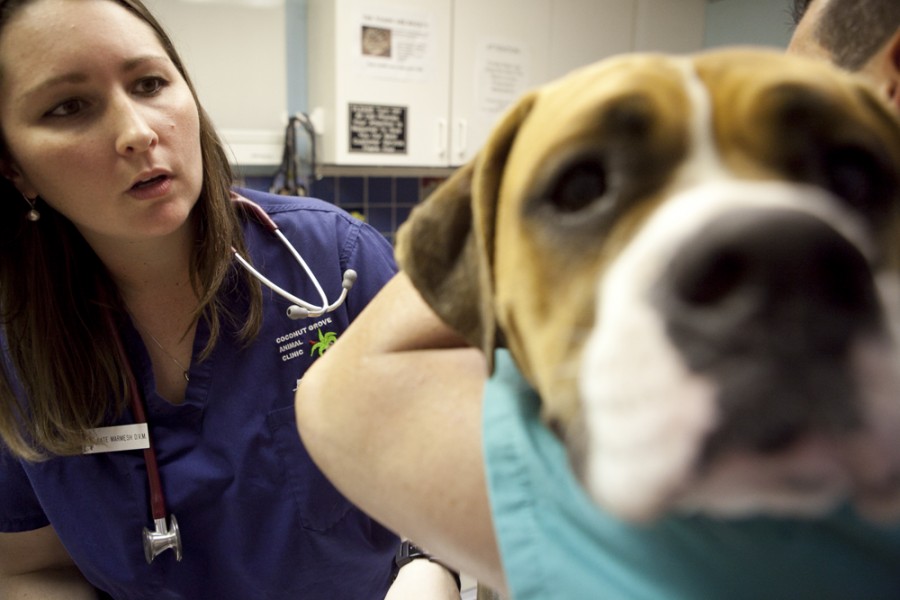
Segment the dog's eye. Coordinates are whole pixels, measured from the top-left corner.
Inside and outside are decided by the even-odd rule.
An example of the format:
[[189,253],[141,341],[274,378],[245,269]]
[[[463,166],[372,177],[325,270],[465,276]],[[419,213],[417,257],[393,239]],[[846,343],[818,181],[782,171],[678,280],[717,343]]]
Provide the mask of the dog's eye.
[[582,210],[590,206],[605,196],[608,190],[607,175],[603,166],[599,160],[585,160],[574,164],[562,173],[551,188],[548,198],[555,210],[562,213],[574,213]]
[[853,146],[844,146],[832,149],[826,155],[825,175],[829,189],[855,209],[877,219],[883,216],[892,195],[892,182],[889,173],[877,156],[861,148]]

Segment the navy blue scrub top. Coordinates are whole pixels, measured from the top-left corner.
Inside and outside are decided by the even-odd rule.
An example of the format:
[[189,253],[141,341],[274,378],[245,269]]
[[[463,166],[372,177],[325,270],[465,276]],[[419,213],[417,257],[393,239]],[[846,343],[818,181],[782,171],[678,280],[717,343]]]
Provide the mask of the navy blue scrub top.
[[[89,582],[118,599],[252,600],[257,599],[382,599],[388,587],[398,538],[350,504],[317,469],[303,447],[296,428],[293,401],[296,382],[335,336],[339,335],[396,270],[391,247],[379,233],[324,202],[238,190],[261,205],[304,257],[332,302],[340,294],[343,270],[353,267],[359,276],[344,305],[326,316],[293,321],[284,314],[289,303],[264,288],[264,316],[261,334],[246,348],[226,331],[207,360],[192,363],[186,397],[181,405],[172,405],[156,393],[151,364],[137,331],[129,327],[121,333],[145,399],[151,438],[155,447],[168,511],[177,517],[183,539],[183,560],[176,563],[173,551],[164,552],[148,565],[143,554],[142,527],[153,529],[145,464],[141,450],[58,458],[35,464],[21,463],[4,454],[0,458],[0,531],[28,531],[51,524]],[[262,273],[288,291],[317,305],[321,300],[306,275],[275,236],[248,218],[243,227],[252,261]],[[210,332],[202,320],[195,335],[194,356],[205,346]],[[129,412],[118,423],[133,423]]]

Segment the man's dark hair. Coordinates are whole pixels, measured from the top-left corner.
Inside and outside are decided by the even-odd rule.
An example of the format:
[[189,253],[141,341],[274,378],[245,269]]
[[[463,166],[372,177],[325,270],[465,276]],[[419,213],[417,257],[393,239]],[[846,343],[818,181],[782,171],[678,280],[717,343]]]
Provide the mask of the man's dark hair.
[[[839,66],[850,71],[856,71],[863,67],[900,27],[900,0],[832,0],[824,9],[814,34],[818,42],[831,53],[834,62]],[[793,0],[791,11],[795,26],[806,12],[813,0]]]
[[811,3],[811,0],[793,0],[790,9],[794,27],[797,26]]

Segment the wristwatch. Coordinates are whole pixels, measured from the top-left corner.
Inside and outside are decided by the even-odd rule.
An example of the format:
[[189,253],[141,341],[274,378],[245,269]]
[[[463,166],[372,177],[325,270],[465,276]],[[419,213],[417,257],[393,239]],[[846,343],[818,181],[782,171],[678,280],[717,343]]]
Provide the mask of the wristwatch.
[[446,569],[454,578],[457,588],[461,590],[461,582],[459,573],[408,540],[403,540],[400,545],[395,555],[394,562],[398,570],[410,562],[417,559],[424,559],[437,564]]

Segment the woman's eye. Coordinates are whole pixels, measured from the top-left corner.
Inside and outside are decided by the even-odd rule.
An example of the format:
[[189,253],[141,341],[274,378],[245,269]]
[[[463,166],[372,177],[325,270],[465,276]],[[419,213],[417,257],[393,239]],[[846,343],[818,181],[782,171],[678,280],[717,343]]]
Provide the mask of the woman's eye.
[[84,109],[85,102],[79,99],[69,99],[58,104],[46,113],[47,116],[56,117],[65,117],[74,115]]
[[154,77],[146,77],[139,80],[134,88],[136,92],[143,95],[153,95],[159,92],[161,89],[167,85],[167,81],[160,77],[152,76]]

